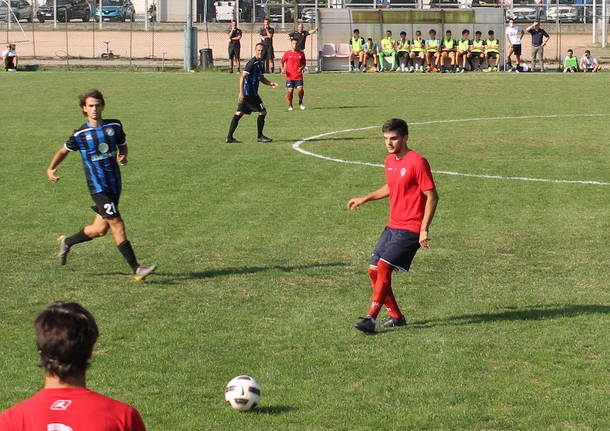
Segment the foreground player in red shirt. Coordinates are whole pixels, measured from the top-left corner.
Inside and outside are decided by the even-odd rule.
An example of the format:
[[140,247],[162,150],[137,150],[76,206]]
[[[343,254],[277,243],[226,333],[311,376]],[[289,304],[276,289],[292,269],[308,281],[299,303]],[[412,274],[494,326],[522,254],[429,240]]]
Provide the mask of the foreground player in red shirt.
[[390,153],[385,160],[386,184],[379,189],[365,196],[353,198],[348,202],[348,209],[355,210],[368,201],[390,198],[390,219],[379,239],[372,255],[368,273],[372,283],[373,290],[371,307],[367,315],[354,325],[356,329],[366,333],[374,333],[378,314],[382,306],[386,307],[390,317],[379,325],[383,327],[405,326],[407,322],[400,310],[392,291],[391,282],[391,275],[394,270],[408,271],[415,254],[420,247],[429,248],[428,231],[437,206],[438,196],[427,159],[407,147],[408,135],[408,127],[406,121],[399,119],[392,119],[385,122],[382,128],[386,149]]
[[294,88],[297,88],[299,100],[299,106],[301,110],[305,109],[303,102],[304,93],[303,86],[303,70],[306,65],[306,61],[304,53],[298,49],[298,45],[299,41],[296,39],[291,39],[291,51],[286,51],[280,63],[281,70],[286,74],[286,83],[287,93],[286,97],[288,101],[288,110],[292,112],[293,108],[292,100]]
[[32,397],[4,411],[0,416],[0,431],[145,431],[145,426],[137,410],[128,405],[86,389],[86,372],[98,334],[98,328],[92,314],[77,303],[61,303],[49,307],[41,312],[35,322],[35,327],[38,351],[41,359],[40,365],[45,371],[45,387]]

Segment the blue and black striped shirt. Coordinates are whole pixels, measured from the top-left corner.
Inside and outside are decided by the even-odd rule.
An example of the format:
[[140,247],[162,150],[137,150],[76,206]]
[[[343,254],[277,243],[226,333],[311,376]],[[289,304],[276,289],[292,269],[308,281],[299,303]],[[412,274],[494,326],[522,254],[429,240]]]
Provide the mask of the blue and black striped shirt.
[[64,145],[67,150],[73,152],[80,152],[83,163],[83,167],[89,190],[91,194],[102,193],[112,193],[118,195],[121,191],[121,178],[120,169],[117,161],[118,147],[126,144],[126,137],[120,120],[102,120],[102,126],[93,127],[86,123],[76,130]]
[[257,96],[259,87],[260,79],[264,72],[264,60],[253,57],[246,65],[244,68],[244,73],[248,74],[244,79],[243,83],[244,91],[244,96]]

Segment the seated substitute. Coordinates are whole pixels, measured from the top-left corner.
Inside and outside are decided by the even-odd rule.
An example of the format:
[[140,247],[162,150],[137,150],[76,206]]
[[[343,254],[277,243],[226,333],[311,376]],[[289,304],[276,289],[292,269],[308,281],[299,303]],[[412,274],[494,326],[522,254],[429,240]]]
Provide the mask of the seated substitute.
[[486,41],[485,53],[485,57],[487,61],[488,67],[488,71],[497,71],[500,59],[499,52],[499,40],[495,38],[494,31],[489,29],[488,34],[488,38]]
[[[365,53],[364,48],[365,42],[364,38],[360,36],[360,33],[358,29],[353,30],[353,36],[350,40],[349,44],[351,49],[349,58],[351,69],[350,71],[354,71],[361,70],[363,66],[365,59]],[[358,61],[358,67],[355,66],[355,62],[356,58]]]
[[440,64],[442,72],[446,72],[445,64],[447,59],[451,60],[450,61],[451,72],[456,73],[456,66],[457,42],[453,39],[451,30],[447,30],[445,38],[442,41],[441,47],[441,51]]
[[473,67],[475,71],[481,71],[483,66],[486,64],[486,55],[485,57],[486,42],[481,39],[482,35],[481,31],[475,31],[475,38],[471,42],[471,46],[469,58],[471,62],[471,66]]
[[86,373],[99,332],[94,318],[90,312],[77,303],[58,303],[47,308],[40,313],[34,322],[37,350],[40,357],[40,366],[44,371],[44,387],[32,397],[4,411],[0,416],[0,430],[6,431],[145,431],[145,426],[138,411],[129,405],[115,400],[90,390],[86,388]]
[[5,71],[10,72],[16,72],[18,63],[18,58],[16,50],[16,44],[8,44],[6,50],[4,50],[2,54]]
[[381,49],[379,53],[379,58],[380,68],[382,72],[385,70],[385,58],[390,57],[391,64],[390,71],[394,71],[396,68],[396,52],[395,48],[396,40],[392,38],[392,33],[389,29],[386,32],[386,37],[381,40]]
[[373,42],[372,38],[368,38],[366,43],[364,45],[364,54],[363,71],[366,71],[368,60],[369,58],[373,58],[375,70],[376,72],[380,72],[378,63],[379,55],[379,48],[377,44]]
[[[457,66],[456,68],[456,72],[460,73],[464,72],[466,68],[466,64],[469,59],[469,51],[471,47],[471,41],[469,38],[470,32],[467,28],[462,31],[462,36],[458,43],[456,55],[456,62]],[[471,71],[475,68],[471,66]]]
[[411,52],[409,56],[412,63],[413,63],[415,71],[424,71],[424,63],[426,59],[425,41],[422,37],[421,31],[417,30],[415,34],[415,38],[410,43]]
[[425,44],[426,54],[425,54],[427,69],[426,67],[426,71],[431,72],[440,72],[440,57],[441,41],[436,38],[436,32],[433,28],[429,32],[429,39],[427,39]]
[[601,68],[600,64],[596,57],[592,56],[590,50],[585,50],[584,54],[580,61],[580,67],[582,71],[587,72],[599,72]]
[[567,56],[563,58],[563,72],[565,73],[569,73],[578,72],[578,59],[573,54],[573,50],[568,48],[567,52]]
[[407,33],[403,30],[400,34],[400,39],[396,41],[397,70],[403,71],[411,71],[413,70],[410,59],[409,54],[410,49],[409,42],[406,38]]

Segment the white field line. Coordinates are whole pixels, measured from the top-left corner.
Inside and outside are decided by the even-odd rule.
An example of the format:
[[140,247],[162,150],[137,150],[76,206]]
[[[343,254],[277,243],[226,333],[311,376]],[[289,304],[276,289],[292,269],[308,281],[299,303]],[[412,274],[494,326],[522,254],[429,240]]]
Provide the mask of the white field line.
[[[345,160],[326,156],[311,152],[301,148],[301,144],[327,136],[342,133],[366,130],[380,127],[379,125],[356,128],[346,129],[328,132],[313,136],[307,137],[295,142],[292,146],[293,149],[305,155],[340,163],[352,164],[376,167],[383,167],[383,164]],[[584,180],[569,180],[506,176],[463,173],[450,171],[436,170],[432,170],[433,173],[448,175],[490,179],[530,181],[536,182],[561,183],[602,185],[606,186],[610,184],[607,182]],[[446,123],[470,122],[488,120],[503,120],[549,118],[599,117],[610,116],[610,114],[564,114],[560,115],[543,115],[521,116],[510,116],[444,120],[438,120],[422,122],[411,122],[410,125],[422,125]]]

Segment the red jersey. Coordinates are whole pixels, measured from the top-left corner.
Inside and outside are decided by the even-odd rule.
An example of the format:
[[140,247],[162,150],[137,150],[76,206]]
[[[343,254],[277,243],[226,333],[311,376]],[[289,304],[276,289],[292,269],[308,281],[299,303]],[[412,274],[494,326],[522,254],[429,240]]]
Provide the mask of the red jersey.
[[4,411],[0,416],[0,430],[5,431],[146,431],[145,426],[138,411],[127,404],[112,399],[84,388],[62,388],[60,389],[43,389],[32,397]]
[[430,167],[426,159],[411,149],[402,159],[398,160],[394,154],[390,154],[385,160],[386,181],[390,192],[389,198],[390,202],[390,216],[387,226],[391,228],[407,230],[415,232],[420,231],[427,198],[423,192],[431,190],[435,187]]
[[286,80],[303,80],[302,69],[306,66],[306,61],[304,53],[300,51],[294,52],[291,50],[285,52],[284,56],[282,58],[280,63],[285,66]]

